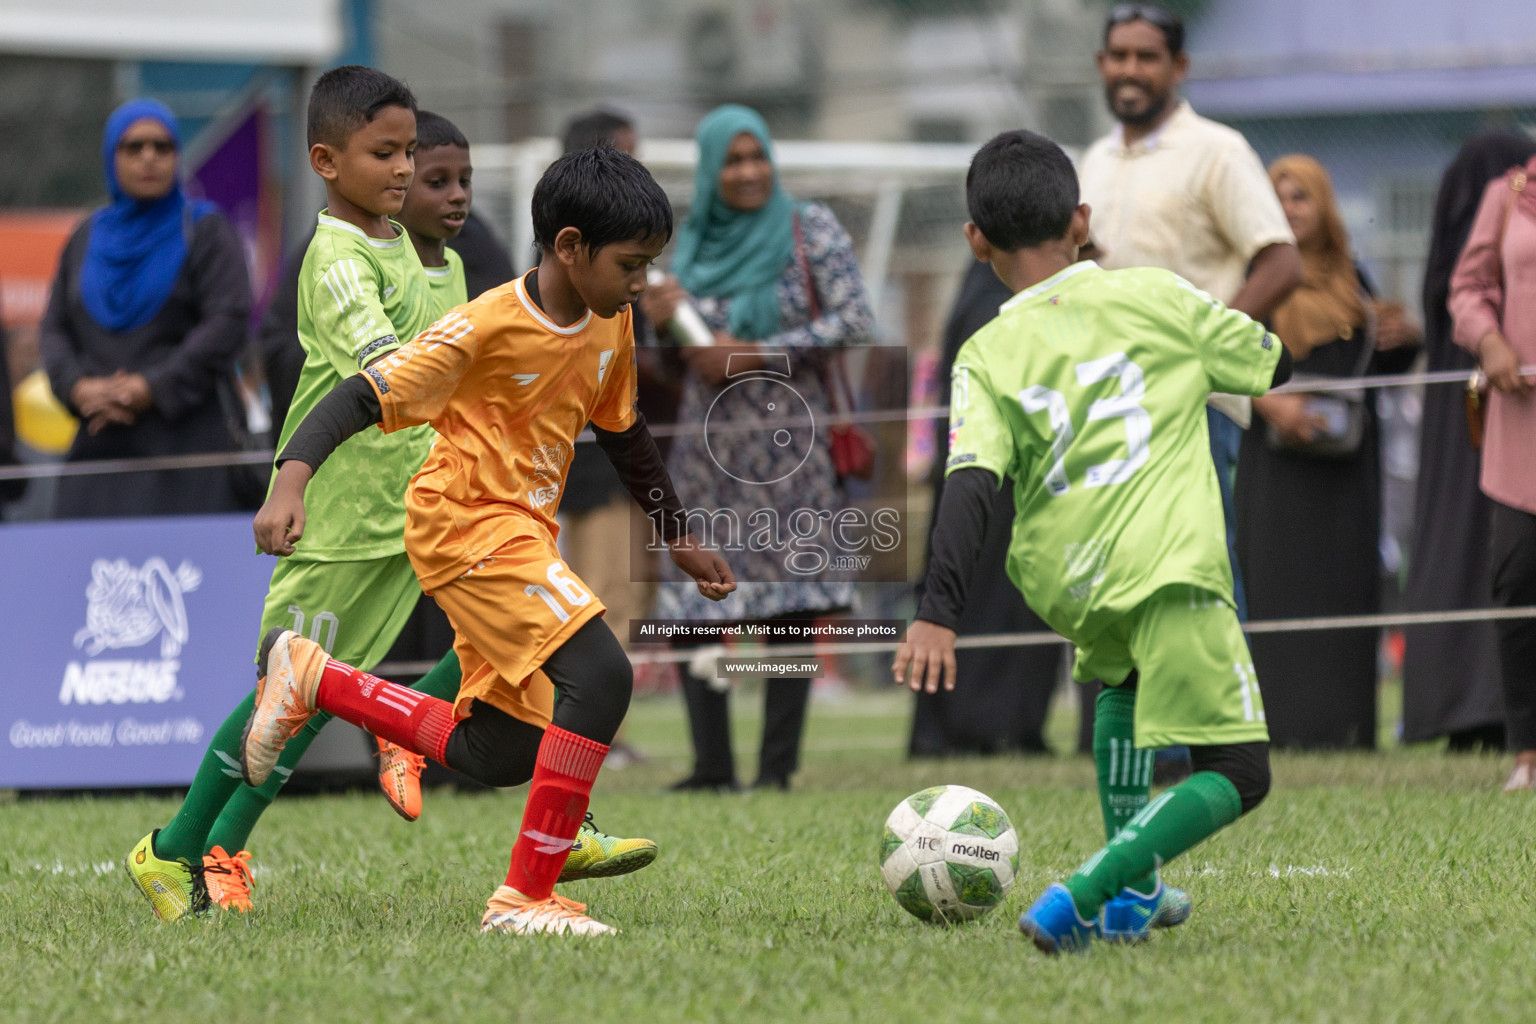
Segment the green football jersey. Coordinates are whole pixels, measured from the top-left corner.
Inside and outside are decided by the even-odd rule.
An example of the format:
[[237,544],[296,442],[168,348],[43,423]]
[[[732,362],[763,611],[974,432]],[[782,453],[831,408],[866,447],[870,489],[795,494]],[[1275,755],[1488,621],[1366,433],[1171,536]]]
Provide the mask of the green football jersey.
[[[277,448],[280,453],[303,419],[325,395],[372,360],[401,346],[439,318],[439,301],[404,229],[396,223],[396,239],[371,239],[361,229],[322,212],[300,271],[297,325],[306,358]],[[314,561],[350,561],[392,556],[404,551],[405,491],[410,478],[420,469],[434,436],[430,426],[421,426],[387,435],[373,428],[348,438],[323,464],[306,490],[306,529],[293,558]]]
[[1171,583],[1194,584],[1232,599],[1232,585],[1220,495],[1209,449],[1204,400],[1211,391],[1260,396],[1269,386],[1281,351],[1279,340],[1246,315],[1228,308],[1171,272],[1152,268],[1106,271],[1085,260],[1006,301],[997,317],[965,343],[956,359],[952,380],[949,472],[976,466],[1015,479],[1015,516],[1007,570],[1028,603],[1051,627],[1077,643],[1089,641],[1111,621]]
[[444,248],[446,265],[442,267],[423,267],[428,279],[436,308],[434,321],[453,308],[468,301],[465,271],[461,256],[451,248]]

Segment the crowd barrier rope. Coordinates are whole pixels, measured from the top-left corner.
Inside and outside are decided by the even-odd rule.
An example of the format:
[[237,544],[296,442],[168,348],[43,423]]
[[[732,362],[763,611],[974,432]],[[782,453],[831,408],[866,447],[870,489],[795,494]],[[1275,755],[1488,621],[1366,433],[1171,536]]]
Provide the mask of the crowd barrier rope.
[[[272,450],[143,457],[137,459],[99,460],[0,467],[0,481],[146,471],[193,469],[270,463],[276,453]],[[1414,374],[1382,375],[1291,383],[1275,389],[1270,394],[1321,393],[1454,383],[1467,384],[1470,374],[1466,371],[1437,371]],[[875,410],[837,414],[835,421],[868,424],[948,419],[948,406],[927,406],[900,410]],[[650,431],[655,437],[674,437],[698,433],[698,426],[690,424],[651,424]],[[744,424],[724,424],[710,427],[711,431],[721,433],[759,429],[757,424],[749,422]],[[775,427],[815,426],[812,420],[774,420]],[[1536,364],[1520,368],[1521,376],[1536,378]],[[596,440],[589,430],[579,435],[578,442],[590,442]]]
[[[1242,626],[1248,634],[1272,634],[1344,629],[1377,629],[1536,618],[1536,606],[1509,608],[1484,608],[1250,621]],[[275,455],[269,450],[0,467],[0,480],[77,476],[142,471],[188,469],[269,463]],[[1468,383],[1470,373],[1458,370],[1296,382],[1273,390],[1271,394],[1327,392]],[[1067,643],[1059,634],[1049,631],[963,636],[956,641],[957,649],[1042,646]],[[849,642],[775,646],[775,657],[892,653],[897,645],[893,642]],[[838,422],[877,423],[927,421],[949,417],[947,406],[929,406],[899,410],[877,410],[840,414]],[[635,651],[630,658],[636,664],[681,663],[693,660],[697,651]],[[424,674],[436,662],[390,662],[377,667],[379,675],[411,676]],[[685,424],[655,424],[650,431],[658,437],[678,436],[697,432],[697,426]],[[1521,376],[1536,377],[1536,366],[1521,366]],[[584,433],[579,440],[592,441],[591,433]]]
[[[1530,619],[1536,618],[1536,605],[1508,608],[1463,609],[1416,613],[1386,613],[1367,615],[1298,618],[1251,621],[1241,625],[1246,634],[1275,634],[1344,629],[1385,628]],[[896,651],[897,642],[877,642],[815,643],[795,645],[775,644],[771,651],[774,658],[884,653]],[[956,641],[956,649],[983,649],[1059,645],[1070,643],[1064,637],[1050,631],[961,636]],[[688,663],[698,657],[698,648],[691,645],[688,650],[632,651],[629,656],[633,664]],[[423,675],[437,663],[430,661],[381,662],[373,671],[382,677]]]

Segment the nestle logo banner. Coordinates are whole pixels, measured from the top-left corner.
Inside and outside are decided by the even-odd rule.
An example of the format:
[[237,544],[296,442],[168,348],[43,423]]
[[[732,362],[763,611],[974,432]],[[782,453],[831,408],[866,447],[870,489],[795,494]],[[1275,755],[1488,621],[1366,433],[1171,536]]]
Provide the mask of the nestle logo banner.
[[6,622],[7,657],[0,661],[0,750],[0,788],[52,788],[183,785],[192,779],[209,737],[254,682],[253,655],[272,561],[252,553],[248,514],[212,516],[10,525],[0,526],[0,564],[6,565],[6,585],[0,588],[0,621]]

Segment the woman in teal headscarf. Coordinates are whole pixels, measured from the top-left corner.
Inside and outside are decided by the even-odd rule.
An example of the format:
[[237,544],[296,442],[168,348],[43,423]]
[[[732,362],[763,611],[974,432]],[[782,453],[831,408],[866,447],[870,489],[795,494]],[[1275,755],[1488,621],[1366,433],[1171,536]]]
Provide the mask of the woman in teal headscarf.
[[719,107],[702,121],[697,131],[698,156],[693,206],[679,233],[672,268],[682,286],[696,296],[730,296],[729,333],[737,339],[761,340],[778,332],[782,317],[777,292],[777,282],[794,257],[794,202],[781,185],[772,163],[767,125],[756,112],[737,104]]
[[671,266],[673,278],[647,296],[646,307],[657,322],[665,322],[678,302],[691,297],[716,334],[715,349],[686,352],[691,367],[716,381],[722,379],[729,351],[748,341],[778,347],[839,347],[868,341],[874,324],[850,241],[826,205],[795,202],[779,181],[767,125],[758,113],[742,105],[726,104],[708,114],[696,129],[698,156],[692,206],[678,234]]
[[[761,425],[764,412],[802,401],[811,418],[824,425],[830,410],[824,377],[835,350],[869,341],[874,323],[850,240],[826,205],[796,202],[784,189],[774,166],[771,141],[764,119],[746,107],[728,104],[705,116],[696,133],[699,150],[693,204],[678,234],[672,268],[675,278],[646,296],[646,312],[663,325],[679,300],[690,299],[715,335],[715,345],[678,350],[687,368],[678,422],[704,425],[704,430],[674,439],[667,465],[682,494],[709,495],[709,510],[746,524],[772,519],[783,524],[808,508],[813,516],[839,508],[845,500],[832,465],[826,437],[808,431],[716,431],[736,421]],[[757,620],[818,618],[848,608],[854,599],[851,578],[835,572],[803,573],[786,567],[786,550],[754,550],[742,543],[728,553],[741,584],[729,609],[696,599],[685,586],[662,585],[657,613],[666,618]],[[737,786],[728,728],[728,695],[684,667],[683,679],[696,755],[694,770],[677,788],[728,789]],[[786,788],[797,763],[810,679],[773,679],[766,684],[764,735],[756,785]]]

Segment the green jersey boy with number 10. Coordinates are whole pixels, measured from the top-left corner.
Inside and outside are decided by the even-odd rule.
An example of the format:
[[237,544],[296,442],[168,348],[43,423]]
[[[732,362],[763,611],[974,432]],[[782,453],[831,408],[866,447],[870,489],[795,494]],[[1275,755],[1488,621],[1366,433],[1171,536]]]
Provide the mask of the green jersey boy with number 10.
[[[955,627],[996,488],[1006,476],[1016,480],[1008,572],[1034,611],[1076,646],[1075,677],[1109,682],[1096,706],[1094,747],[1107,844],[1063,884],[1052,885],[1019,921],[1022,931],[1046,952],[1083,950],[1093,938],[1132,943],[1189,917],[1189,897],[1159,881],[1157,868],[1258,805],[1269,789],[1267,734],[1259,688],[1234,608],[1219,490],[1209,454],[1204,402],[1212,391],[1258,396],[1290,376],[1290,360],[1276,337],[1170,272],[1154,269],[1107,271],[1076,258],[1088,235],[1089,207],[1080,204],[1072,163],[1053,142],[1027,131],[1000,134],[975,155],[967,179],[969,245],[1015,293],[995,319],[961,347],[952,378],[950,455],[923,600],[893,665],[896,679],[917,688],[953,687]],[[1153,747],[1190,745],[1195,774],[1149,803]]]

